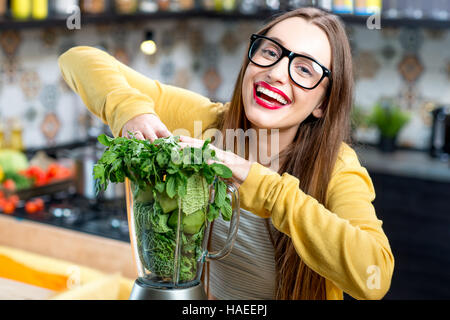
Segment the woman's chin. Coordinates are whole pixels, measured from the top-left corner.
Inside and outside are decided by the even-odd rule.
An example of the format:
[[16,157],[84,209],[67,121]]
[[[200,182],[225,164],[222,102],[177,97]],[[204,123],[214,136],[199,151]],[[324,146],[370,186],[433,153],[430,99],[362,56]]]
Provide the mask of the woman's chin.
[[257,113],[249,116],[247,114],[247,118],[252,125],[253,128],[264,129],[271,129],[278,128],[280,123],[273,117],[268,116],[266,115],[262,115]]

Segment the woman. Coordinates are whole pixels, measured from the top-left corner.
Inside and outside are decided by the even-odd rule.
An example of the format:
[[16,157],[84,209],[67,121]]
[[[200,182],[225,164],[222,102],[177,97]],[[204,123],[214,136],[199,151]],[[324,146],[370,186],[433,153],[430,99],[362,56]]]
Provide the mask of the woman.
[[[226,104],[215,103],[195,93],[151,80],[122,64],[105,52],[89,47],[72,48],[60,57],[59,62],[63,75],[70,87],[79,94],[89,110],[109,124],[115,137],[132,131],[139,138],[152,140],[167,135],[179,128],[185,128],[192,136],[195,121],[201,121],[203,128],[219,128],[225,137],[229,129],[255,129],[257,149],[247,147],[248,154],[240,155],[216,148],[219,160],[232,169],[234,182],[238,185],[243,210],[238,237],[231,254],[217,263],[211,263],[208,280],[210,297],[228,299],[343,299],[343,291],[357,299],[381,299],[389,289],[394,263],[388,240],[382,229],[382,221],[378,220],[372,202],[375,194],[369,174],[360,164],[354,151],[345,143],[349,137],[349,119],[353,95],[351,53],[345,32],[337,17],[317,9],[305,8],[292,11],[276,18],[251,38],[248,54],[239,73],[231,102]],[[212,246],[219,246],[224,237],[218,218],[212,240]],[[181,137],[185,145],[197,146],[202,143],[201,135],[195,138]],[[259,155],[268,153],[273,162],[261,164]],[[274,146],[271,137],[276,133],[278,151],[270,153]],[[279,160],[279,168],[274,171],[271,165]],[[264,128],[270,137],[261,139]]]

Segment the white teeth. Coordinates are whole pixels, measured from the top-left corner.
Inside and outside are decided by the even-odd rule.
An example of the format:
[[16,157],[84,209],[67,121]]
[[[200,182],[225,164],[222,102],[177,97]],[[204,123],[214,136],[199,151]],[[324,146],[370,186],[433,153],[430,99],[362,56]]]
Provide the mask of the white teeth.
[[260,92],[274,99],[275,99],[282,104],[287,104],[287,101],[281,95],[270,90],[266,88],[261,86],[257,86],[256,91],[259,92]]

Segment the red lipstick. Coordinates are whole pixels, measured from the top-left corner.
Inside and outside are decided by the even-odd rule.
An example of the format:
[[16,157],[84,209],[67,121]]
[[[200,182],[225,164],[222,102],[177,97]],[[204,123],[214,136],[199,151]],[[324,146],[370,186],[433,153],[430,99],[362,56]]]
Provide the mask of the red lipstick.
[[[265,82],[261,81],[256,83],[255,82],[253,95],[256,102],[256,103],[265,108],[272,110],[280,109],[281,108],[290,105],[292,101],[280,90],[271,86]],[[285,105],[278,103],[274,103],[266,101],[258,97],[256,93],[257,86],[261,86],[282,96],[287,102]]]

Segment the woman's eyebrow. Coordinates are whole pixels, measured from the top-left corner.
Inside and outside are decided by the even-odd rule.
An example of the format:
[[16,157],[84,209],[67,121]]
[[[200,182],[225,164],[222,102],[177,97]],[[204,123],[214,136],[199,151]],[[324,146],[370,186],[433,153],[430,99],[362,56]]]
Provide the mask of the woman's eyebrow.
[[[285,46],[285,43],[280,38],[276,37],[269,37],[272,39],[278,42],[282,45]],[[315,59],[316,58],[311,55],[305,52],[294,52],[296,53],[304,55],[311,58],[315,60]],[[288,49],[291,51],[293,50]]]

